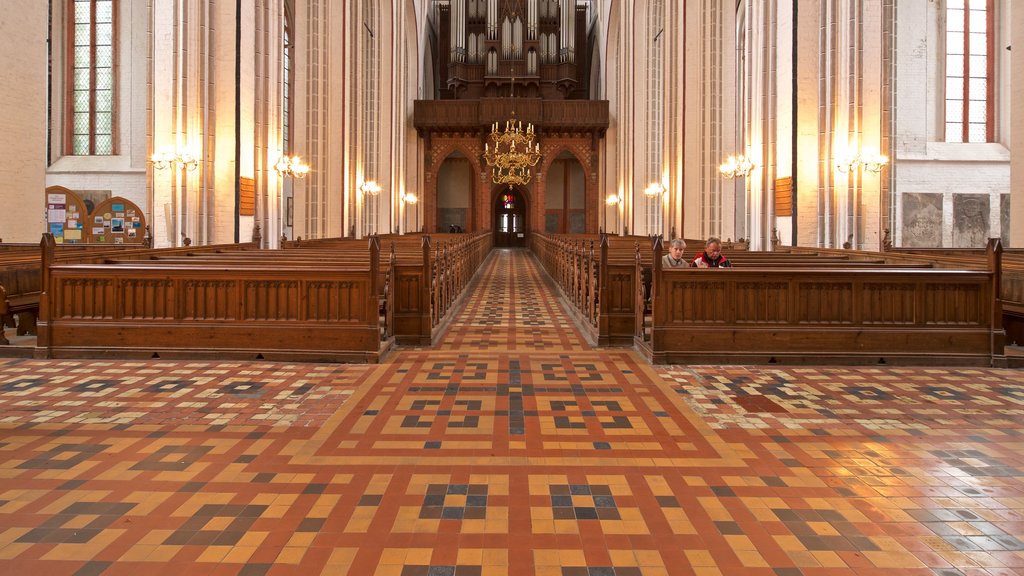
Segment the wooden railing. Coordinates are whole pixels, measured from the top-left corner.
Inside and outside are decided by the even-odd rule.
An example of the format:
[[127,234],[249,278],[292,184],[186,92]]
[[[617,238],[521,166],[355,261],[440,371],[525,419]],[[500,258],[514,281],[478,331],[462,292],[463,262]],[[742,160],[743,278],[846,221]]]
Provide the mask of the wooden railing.
[[[638,246],[650,246],[651,238],[641,236],[579,235],[550,235],[542,233],[532,233],[529,245],[547,272],[557,283],[590,341],[598,345],[613,345],[632,344],[635,332],[636,285],[643,283],[643,269],[637,270],[635,259]],[[645,258],[644,263],[649,267],[650,261]]]

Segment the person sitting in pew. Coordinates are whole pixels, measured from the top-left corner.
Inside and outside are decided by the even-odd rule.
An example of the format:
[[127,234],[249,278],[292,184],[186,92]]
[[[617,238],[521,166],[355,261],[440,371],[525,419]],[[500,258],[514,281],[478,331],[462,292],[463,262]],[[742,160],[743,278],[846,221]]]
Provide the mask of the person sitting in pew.
[[687,263],[682,256],[686,246],[685,240],[678,238],[670,242],[668,253],[663,256],[663,267],[666,268],[687,267]]
[[715,237],[709,237],[706,243],[704,251],[696,256],[689,266],[699,268],[728,268],[732,266],[731,262],[721,253],[721,242],[719,238]]

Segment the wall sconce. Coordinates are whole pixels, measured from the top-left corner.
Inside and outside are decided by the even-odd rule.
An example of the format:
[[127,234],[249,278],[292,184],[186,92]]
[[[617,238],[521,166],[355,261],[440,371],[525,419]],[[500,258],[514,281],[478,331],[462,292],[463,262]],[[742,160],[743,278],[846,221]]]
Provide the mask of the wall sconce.
[[654,199],[661,196],[666,190],[664,186],[659,183],[655,182],[650,184],[643,192],[646,197],[650,199]]
[[619,204],[622,202],[622,198],[616,194],[610,194],[606,199],[606,204],[609,206],[614,206]]
[[359,189],[365,195],[374,196],[378,196],[382,189],[380,185],[374,181],[370,180],[372,181],[367,181],[362,184]]
[[418,198],[415,194],[411,193],[407,193],[402,196],[401,199],[406,204],[414,205],[418,202]]
[[301,179],[305,177],[310,171],[310,166],[302,162],[299,156],[292,156],[282,155],[274,167],[277,172],[283,176],[290,176],[294,178]]
[[185,169],[191,171],[197,170],[198,164],[198,159],[189,152],[183,152],[177,153],[170,147],[165,147],[151,155],[150,161],[156,169],[163,170],[175,165],[177,169]]
[[856,170],[860,165],[866,172],[879,173],[883,167],[889,163],[888,157],[878,154],[857,154],[850,156],[842,156],[838,157],[835,163],[835,169],[841,173],[846,173],[852,170]]
[[879,173],[883,167],[889,163],[889,159],[887,156],[879,154],[869,154],[860,156],[860,162],[866,171],[874,173]]
[[751,171],[758,166],[750,159],[743,155],[731,156],[724,163],[719,166],[720,173],[726,178],[747,177]]

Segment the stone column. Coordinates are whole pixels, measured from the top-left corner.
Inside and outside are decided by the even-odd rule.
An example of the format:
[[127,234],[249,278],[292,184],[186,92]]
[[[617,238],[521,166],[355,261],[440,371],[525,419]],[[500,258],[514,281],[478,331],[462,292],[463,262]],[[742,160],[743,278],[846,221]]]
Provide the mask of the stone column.
[[[10,0],[3,5],[5,14],[0,20],[0,53],[6,55],[0,76],[0,109],[7,111],[0,122],[0,129],[9,143],[0,170],[0,237],[5,242],[37,242],[44,229],[47,111],[46,93],[47,89],[47,3],[34,0]],[[54,131],[54,137],[60,137],[61,131]]]

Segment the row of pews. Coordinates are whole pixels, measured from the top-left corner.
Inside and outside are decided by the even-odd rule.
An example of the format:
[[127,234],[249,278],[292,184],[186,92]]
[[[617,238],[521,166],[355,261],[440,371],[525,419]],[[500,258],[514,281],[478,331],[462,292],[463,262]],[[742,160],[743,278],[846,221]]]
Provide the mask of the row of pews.
[[[46,235],[36,251],[38,330],[35,352],[36,357],[205,358],[372,362],[379,361],[395,343],[429,344],[450,316],[450,311],[491,248],[490,233],[424,236],[372,236],[367,239],[329,239],[288,243],[280,250],[261,250],[252,245],[223,245],[169,249],[133,249],[73,255]],[[0,250],[0,272],[14,264]]]
[[[4,327],[15,328],[17,336],[36,335],[42,285],[42,260],[39,243],[0,243],[0,346],[9,344],[2,331]],[[135,254],[141,258],[151,252],[136,245],[59,244],[54,246],[51,258],[53,263],[73,263],[100,262],[106,258]],[[252,244],[239,244],[219,247],[169,249],[165,252],[212,249],[219,250],[241,250],[252,248]]]
[[[1005,363],[1002,297],[1001,245],[994,240],[985,252],[953,266],[941,266],[925,256],[891,258],[888,254],[831,250],[799,249],[770,252],[728,251],[734,269],[662,268],[661,261],[666,250],[660,238],[636,237],[533,234],[530,246],[572,307],[578,323],[593,343],[633,345],[655,363],[835,363],[852,364],[929,363],[972,365],[1001,365]],[[701,244],[689,242],[685,258],[692,259]]]

